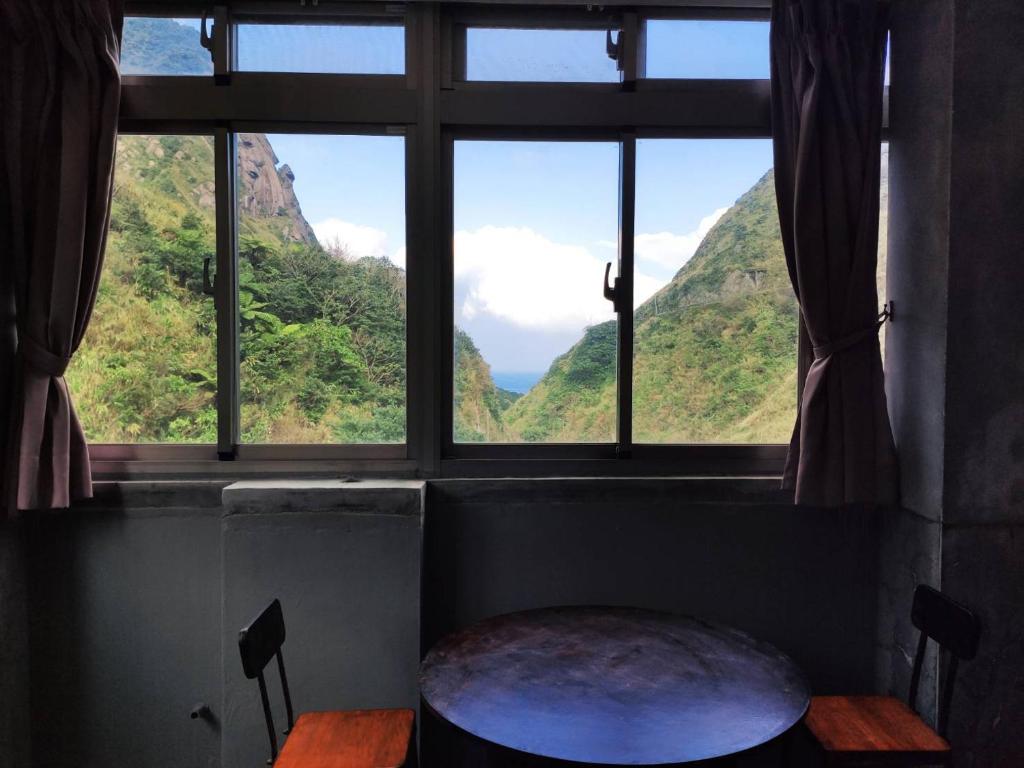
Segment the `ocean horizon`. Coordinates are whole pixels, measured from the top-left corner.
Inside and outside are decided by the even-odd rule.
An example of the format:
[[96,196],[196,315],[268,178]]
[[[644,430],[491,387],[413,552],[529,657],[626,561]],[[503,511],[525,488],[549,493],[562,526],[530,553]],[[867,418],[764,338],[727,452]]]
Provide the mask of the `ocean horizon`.
[[526,394],[543,376],[545,372],[499,371],[492,371],[492,379],[499,388],[514,392],[520,394]]

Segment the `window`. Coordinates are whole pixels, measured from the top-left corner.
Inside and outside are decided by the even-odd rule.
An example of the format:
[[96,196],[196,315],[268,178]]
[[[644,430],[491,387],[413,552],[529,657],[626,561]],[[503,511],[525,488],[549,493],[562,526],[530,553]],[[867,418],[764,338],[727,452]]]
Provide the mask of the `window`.
[[616,433],[616,359],[617,325],[612,306],[601,295],[600,287],[605,261],[616,261],[618,150],[616,142],[462,141],[456,143],[454,171],[454,434],[456,442],[614,442]]
[[780,234],[772,170],[772,147],[769,139],[685,140],[638,140],[635,254],[636,273],[634,337],[633,438],[640,443],[780,443],[788,441],[796,412],[798,307],[790,285]]
[[118,140],[109,233],[99,291],[85,339],[66,374],[88,440],[101,443],[213,443],[217,435],[217,373],[216,320],[213,300],[203,292],[203,264],[215,254],[215,196],[213,140],[207,135],[121,135]]
[[401,137],[276,134],[239,134],[237,202],[241,340],[241,430],[245,443],[403,443],[405,439],[406,332],[405,301],[404,141]]
[[[398,5],[250,0],[213,6],[203,43],[195,4],[127,1],[119,143],[107,258],[92,323],[67,376],[94,452],[97,474],[123,470],[128,459],[189,462],[216,473],[218,460],[236,460],[233,471],[290,470],[440,476],[550,474],[778,473],[796,408],[798,318],[782,256],[771,184],[767,30],[764,9],[695,6],[666,9],[492,5],[456,3]],[[880,301],[884,300],[884,247],[879,258]]]
[[645,75],[651,78],[705,78],[709,79],[766,78],[770,77],[769,42],[769,23],[765,21],[724,21],[681,19],[651,19],[646,22],[646,42]]
[[528,29],[471,27],[466,32],[466,79],[484,81],[585,82],[619,82],[619,74],[616,64],[606,53],[606,32],[601,29]]
[[237,26],[238,46],[238,70],[245,71],[304,73],[381,74],[402,75],[405,69],[404,27],[396,24],[371,23],[303,24],[242,23]]
[[200,43],[200,18],[181,18],[125,17],[122,37],[121,72],[127,75],[209,75],[214,72],[210,54]]

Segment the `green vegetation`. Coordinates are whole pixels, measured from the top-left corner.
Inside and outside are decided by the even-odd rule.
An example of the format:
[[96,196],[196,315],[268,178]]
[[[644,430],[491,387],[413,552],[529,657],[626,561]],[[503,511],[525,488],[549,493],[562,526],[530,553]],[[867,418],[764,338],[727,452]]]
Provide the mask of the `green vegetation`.
[[125,74],[203,75],[212,73],[212,62],[209,52],[200,46],[198,30],[167,19],[139,17],[125,17],[121,58],[121,72]]
[[504,414],[521,395],[497,387],[491,377],[490,369],[470,337],[460,329],[456,328],[454,340],[454,435],[456,442],[507,442],[514,436],[503,424]]
[[[779,234],[772,175],[770,171],[719,220],[690,260],[665,287],[636,310],[634,356],[634,439],[639,442],[787,442],[795,411],[797,310],[789,283]],[[544,378],[509,410],[506,420],[510,428],[525,439],[549,441],[610,441],[615,436],[615,322],[588,329],[582,339],[554,363]]]
[[[209,137],[127,136],[119,138],[115,190],[104,274],[88,334],[67,375],[88,437],[97,442],[214,442],[216,438],[216,324],[213,300],[202,292],[203,259],[214,257],[213,149]],[[281,212],[255,208],[242,217],[239,256],[243,438],[246,442],[402,442],[405,435],[405,283],[403,271],[381,259],[352,259],[342,252],[328,252],[314,241],[296,241],[271,221],[281,221]],[[266,175],[258,183],[273,185],[277,178],[271,158],[263,158]],[[243,184],[255,185],[257,180],[245,177]]]
[[[405,438],[405,273],[384,259],[359,259],[319,245],[294,196],[291,172],[279,164],[264,135],[239,136],[239,289],[243,441],[250,442],[402,442]],[[119,143],[105,268],[88,333],[66,376],[87,435],[96,442],[215,442],[217,427],[216,318],[212,299],[202,292],[203,263],[215,254],[213,147],[210,138],[191,136],[122,136]],[[797,312],[780,241],[771,171],[729,208],[674,279],[635,311],[634,382],[634,439],[638,442],[787,442],[795,414]],[[616,324],[591,326],[524,397],[497,387],[480,352],[466,332],[455,330],[454,432],[457,442],[540,442],[614,441],[616,413]],[[124,71],[209,72],[208,59],[195,40],[195,31],[164,19],[132,19],[125,35]],[[884,275],[886,218],[883,204],[880,274]],[[883,153],[883,201],[887,192],[887,152]]]

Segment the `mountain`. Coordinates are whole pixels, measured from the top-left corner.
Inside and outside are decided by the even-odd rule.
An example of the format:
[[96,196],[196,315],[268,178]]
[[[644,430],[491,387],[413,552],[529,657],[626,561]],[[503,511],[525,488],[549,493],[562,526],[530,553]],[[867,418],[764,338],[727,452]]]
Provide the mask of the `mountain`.
[[[242,430],[246,442],[401,442],[405,436],[405,273],[384,259],[360,258],[321,248],[295,197],[292,171],[279,163],[267,138],[259,133],[239,135],[239,279],[240,283]],[[87,337],[67,374],[87,435],[96,442],[213,442],[216,438],[216,318],[212,299],[203,292],[203,260],[215,261],[215,189],[212,139],[204,136],[130,136],[118,138],[113,202],[104,273]]]
[[454,437],[456,442],[510,442],[515,435],[503,423],[503,415],[521,395],[497,387],[492,378],[490,369],[469,335],[456,327],[454,338],[455,371],[454,386]]
[[[664,287],[636,310],[634,356],[634,439],[638,442],[786,442],[795,406],[797,314],[779,237],[772,172],[768,172],[719,219],[690,259]],[[508,411],[507,423],[519,433],[550,441],[574,440],[595,441],[614,439],[616,323],[610,322],[588,329],[582,339],[554,363],[539,384]]]
[[123,41],[120,64],[122,74],[207,75],[213,72],[212,60],[209,52],[200,46],[198,29],[168,19],[141,17],[126,17],[124,22]]
[[[384,259],[362,258],[321,244],[303,213],[294,188],[295,176],[262,133],[238,135],[238,246],[242,439],[247,442],[400,442],[405,439],[406,284],[404,271]],[[95,442],[215,442],[217,432],[216,316],[212,299],[203,292],[203,260],[216,261],[214,151],[209,136],[120,136],[104,273],[88,333],[67,374],[86,433]],[[787,442],[795,413],[797,313],[779,239],[772,175],[770,170],[723,215],[673,279],[635,311],[634,439],[638,442]],[[616,414],[616,326],[613,321],[586,329],[581,339],[555,361],[539,382],[523,397],[496,386],[487,363],[467,333],[455,329],[454,431],[457,442],[614,441]],[[133,19],[125,38],[124,71],[210,71],[196,40],[196,31],[169,20]],[[883,214],[887,197],[887,151],[883,156]],[[879,253],[881,300],[885,259],[884,246]],[[883,247],[887,220],[879,226]]]
[[[785,443],[789,440],[795,414],[798,309],[791,289],[779,232],[773,172],[769,171],[720,218],[690,259],[665,287],[635,310],[633,425],[635,442],[736,442]],[[616,334],[614,321],[587,329],[582,339],[554,362],[537,386],[511,406],[503,417],[508,428],[524,438],[549,441],[606,441],[614,438]],[[884,301],[885,237],[887,230],[888,147],[883,148],[879,265],[880,302]]]

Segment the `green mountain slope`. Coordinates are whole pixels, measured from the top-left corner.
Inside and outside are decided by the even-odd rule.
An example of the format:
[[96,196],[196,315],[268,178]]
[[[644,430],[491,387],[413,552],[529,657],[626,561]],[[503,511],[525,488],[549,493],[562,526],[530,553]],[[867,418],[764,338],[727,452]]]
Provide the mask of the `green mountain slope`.
[[121,74],[212,75],[213,67],[209,52],[200,46],[198,30],[168,19],[140,17],[127,17],[124,23]]
[[[405,280],[403,271],[381,259],[356,259],[320,248],[291,191],[291,172],[278,163],[264,135],[240,135],[240,165],[253,173],[239,173],[240,222],[239,272],[240,282],[243,439],[252,442],[397,442],[405,436]],[[88,436],[97,442],[213,442],[216,435],[216,324],[213,300],[202,292],[203,261],[215,254],[213,147],[208,136],[123,136],[119,139],[111,220],[104,275],[87,337],[67,375]]]
[[[666,286],[635,311],[633,403],[633,437],[636,442],[787,443],[795,417],[798,309],[792,293],[779,232],[773,172],[769,171],[720,218],[691,258]],[[605,441],[614,439],[615,388],[615,323],[611,322],[587,329],[583,338],[555,362],[540,382],[505,413],[504,420],[510,431],[527,439],[550,441]],[[880,302],[884,301],[888,196],[888,147],[883,145],[878,284]]]
[[[691,258],[667,285],[635,311],[634,439],[639,442],[780,442],[787,441],[794,411],[797,315],[779,238],[772,172],[767,174],[720,218]],[[608,440],[615,434],[608,415],[614,414],[615,323],[589,328],[583,339],[554,363],[540,383],[509,410],[506,421],[518,432],[549,440]],[[575,373],[582,367],[602,374],[589,380]]]
[[455,374],[454,385],[454,437],[456,442],[507,442],[513,438],[513,433],[503,423],[504,413],[521,395],[497,387],[492,379],[490,368],[467,333],[456,327],[454,339]]

